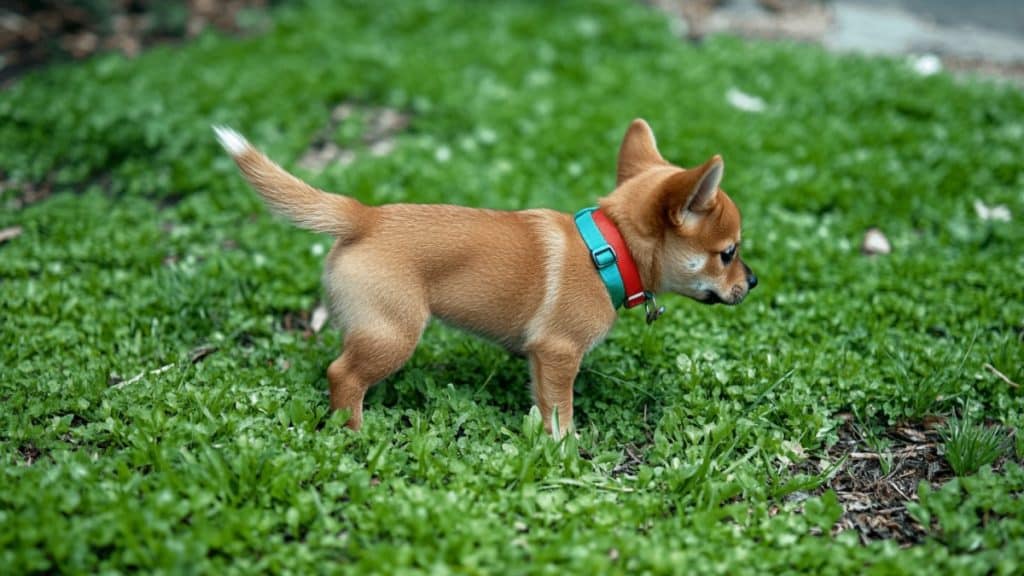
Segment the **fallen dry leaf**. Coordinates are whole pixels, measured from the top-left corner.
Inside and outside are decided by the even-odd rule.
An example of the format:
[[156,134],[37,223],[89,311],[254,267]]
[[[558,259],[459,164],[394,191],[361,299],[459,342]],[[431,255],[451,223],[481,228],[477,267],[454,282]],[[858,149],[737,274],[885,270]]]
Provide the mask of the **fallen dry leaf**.
[[310,328],[315,333],[319,333],[324,326],[328,318],[328,312],[325,306],[321,304],[314,309],[310,322]]
[[22,226],[7,227],[9,228],[0,229],[0,243],[6,242],[21,235],[23,231]]
[[974,208],[978,217],[982,220],[988,221],[990,220],[995,221],[1008,222],[1012,219],[1011,214],[1007,206],[1000,204],[989,206],[982,201],[976,199],[974,202]]
[[748,112],[759,113],[765,111],[766,105],[762,98],[748,94],[736,88],[730,88],[726,94],[726,99],[730,105],[737,109]]

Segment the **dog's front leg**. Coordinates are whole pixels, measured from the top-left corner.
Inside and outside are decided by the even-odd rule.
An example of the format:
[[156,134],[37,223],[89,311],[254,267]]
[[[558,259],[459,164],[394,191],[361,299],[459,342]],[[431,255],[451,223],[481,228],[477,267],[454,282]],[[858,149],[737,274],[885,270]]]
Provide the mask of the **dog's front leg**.
[[553,431],[552,416],[553,412],[556,408],[560,438],[571,429],[573,416],[573,384],[583,356],[582,350],[570,344],[560,343],[549,343],[534,347],[529,353],[529,358],[532,381],[532,389],[535,401],[541,413],[545,429],[549,434]]

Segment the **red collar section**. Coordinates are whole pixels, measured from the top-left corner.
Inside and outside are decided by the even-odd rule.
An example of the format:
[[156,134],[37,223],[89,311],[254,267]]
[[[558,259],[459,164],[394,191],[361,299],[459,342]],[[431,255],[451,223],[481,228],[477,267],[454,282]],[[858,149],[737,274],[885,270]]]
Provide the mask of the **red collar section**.
[[592,212],[594,222],[607,242],[613,248],[617,258],[617,263],[625,289],[625,300],[623,304],[628,309],[644,303],[647,299],[637,266],[625,241],[615,224],[599,209]]

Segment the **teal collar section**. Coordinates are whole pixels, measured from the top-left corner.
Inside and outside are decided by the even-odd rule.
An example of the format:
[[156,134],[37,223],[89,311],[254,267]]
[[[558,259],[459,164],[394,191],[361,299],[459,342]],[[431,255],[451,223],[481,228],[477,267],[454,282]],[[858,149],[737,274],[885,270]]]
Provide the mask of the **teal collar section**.
[[594,220],[593,213],[597,208],[593,207],[588,207],[577,212],[574,217],[576,226],[590,253],[591,259],[603,281],[611,299],[612,304],[615,309],[619,308],[625,300],[625,285],[617,263],[615,251],[602,234]]

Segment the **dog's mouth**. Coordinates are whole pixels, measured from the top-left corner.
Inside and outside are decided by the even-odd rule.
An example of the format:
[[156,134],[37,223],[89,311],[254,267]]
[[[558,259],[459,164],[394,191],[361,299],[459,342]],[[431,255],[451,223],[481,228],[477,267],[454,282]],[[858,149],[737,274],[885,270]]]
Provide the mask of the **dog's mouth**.
[[699,302],[710,305],[723,304],[731,306],[739,304],[743,301],[746,295],[734,290],[733,298],[729,300],[726,300],[719,296],[717,292],[713,290],[706,290],[702,296],[698,300]]
[[723,304],[726,302],[719,297],[717,293],[711,290],[708,290],[697,300],[705,304],[712,305],[719,304]]

